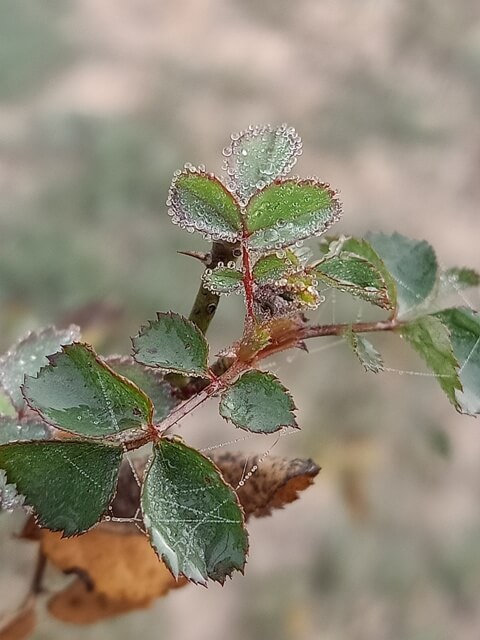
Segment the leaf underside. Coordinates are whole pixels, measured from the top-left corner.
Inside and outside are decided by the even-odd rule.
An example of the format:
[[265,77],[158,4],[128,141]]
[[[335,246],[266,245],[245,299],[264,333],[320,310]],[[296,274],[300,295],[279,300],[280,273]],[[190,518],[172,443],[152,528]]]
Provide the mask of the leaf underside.
[[107,367],[89,346],[77,343],[64,347],[62,352],[49,357],[51,364],[41,369],[36,378],[27,377],[22,391],[31,408],[38,412],[45,420],[58,428],[77,435],[96,438],[107,437],[125,438],[145,428],[151,421],[153,408],[150,400],[139,388]]
[[10,483],[15,484],[18,492],[25,496],[26,503],[35,510],[38,524],[54,531],[62,531],[66,537],[84,532],[98,522],[106,511],[114,495],[117,478],[123,454],[121,447],[91,442],[68,440],[67,441],[29,442],[12,443],[0,446],[0,469],[4,470]]
[[0,385],[8,394],[17,410],[21,410],[25,406],[25,402],[21,392],[21,385],[23,384],[25,375],[33,376],[39,371],[41,367],[48,363],[47,356],[59,351],[62,345],[69,344],[80,339],[80,329],[72,324],[68,329],[59,330],[51,326],[36,332],[32,332],[23,338],[4,355],[0,359]]
[[254,370],[245,373],[230,387],[222,394],[219,411],[225,419],[231,420],[238,427],[250,431],[260,433],[272,433],[284,427],[297,427],[294,412],[295,406],[291,397],[283,386],[275,376],[269,373]]
[[197,451],[179,442],[162,439],[154,446],[154,455],[146,471],[141,500],[144,522],[153,547],[175,577],[182,575],[195,583],[206,584],[208,579],[223,583],[234,570],[243,571],[248,547],[248,540],[243,521],[243,515],[235,493],[224,481],[213,463]]
[[351,330],[344,333],[344,335],[347,343],[359,360],[366,371],[377,373],[383,370],[383,361],[381,355],[367,339],[361,335]]
[[209,350],[207,341],[196,325],[182,316],[174,313],[158,313],[156,321],[150,322],[148,326],[142,328],[137,336],[132,339],[134,357],[137,362],[153,367],[157,367],[165,371],[186,375],[193,375],[203,377],[208,377],[208,354]]

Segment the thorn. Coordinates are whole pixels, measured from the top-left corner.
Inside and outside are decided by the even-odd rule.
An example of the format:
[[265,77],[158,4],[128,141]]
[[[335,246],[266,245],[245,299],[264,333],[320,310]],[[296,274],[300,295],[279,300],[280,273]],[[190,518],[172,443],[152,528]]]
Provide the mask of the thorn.
[[298,348],[306,352],[307,353],[309,353],[308,347],[304,341],[302,341],[297,344],[297,346]]
[[210,253],[199,252],[195,251],[177,251],[177,253],[191,257],[196,259],[203,263],[204,265],[208,265],[210,261],[211,255],[210,257]]

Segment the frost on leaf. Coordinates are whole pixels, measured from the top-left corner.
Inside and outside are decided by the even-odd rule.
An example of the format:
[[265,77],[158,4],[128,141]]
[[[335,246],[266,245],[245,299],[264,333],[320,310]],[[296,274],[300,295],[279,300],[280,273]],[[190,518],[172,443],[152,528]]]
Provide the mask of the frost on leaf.
[[275,283],[277,281],[292,273],[301,269],[301,263],[292,250],[286,250],[262,256],[255,264],[252,271],[254,279],[257,284]]
[[48,363],[47,356],[59,351],[62,345],[69,344],[80,339],[80,329],[73,325],[66,329],[59,330],[54,327],[48,327],[37,332],[30,332],[0,358],[0,385],[8,394],[17,410],[24,409],[25,402],[20,389],[26,375],[34,376],[44,364]]
[[444,270],[440,273],[438,297],[461,292],[466,289],[473,287],[478,287],[480,284],[480,274],[473,270],[474,269],[453,267]]
[[170,188],[167,203],[173,222],[188,230],[195,230],[201,232],[209,239],[220,240],[234,242],[238,239],[241,228],[241,220],[239,208],[233,197],[215,176],[192,168],[185,170],[175,177]]
[[62,531],[66,537],[86,531],[99,521],[113,498],[123,453],[121,447],[84,441],[67,440],[62,442],[55,441],[41,442],[18,442],[0,446],[0,469],[5,472],[8,483],[16,485],[16,490],[25,497],[25,502],[34,509],[39,525],[55,531]]
[[214,464],[197,451],[180,442],[162,439],[155,444],[153,457],[146,471],[141,500],[144,522],[153,547],[169,568],[174,577],[183,576],[196,583],[206,584],[209,579],[223,583],[234,570],[243,571],[248,547],[247,533],[244,526],[243,516],[236,494],[224,481]]
[[213,269],[206,269],[202,277],[204,286],[210,291],[215,294],[224,294],[239,293],[242,289],[242,280],[243,276],[242,271],[232,266],[226,266],[220,263]]
[[254,193],[277,179],[288,174],[295,164],[302,148],[301,140],[294,128],[284,124],[277,128],[267,125],[255,127],[251,126],[245,131],[231,136],[231,144],[224,149],[223,153],[226,159],[224,165],[228,175],[228,186],[244,205]]
[[463,390],[456,392],[456,398],[461,412],[473,415],[480,415],[480,315],[475,311],[468,308],[451,308],[434,315],[446,326],[450,333],[450,338],[454,354],[459,366],[458,373]]
[[245,224],[248,235],[248,245],[251,250],[264,251],[284,248],[315,235],[322,234],[340,219],[342,211],[336,193],[327,185],[313,179],[291,180],[278,181],[255,194],[249,202],[245,212]]
[[250,431],[260,433],[272,433],[284,427],[297,427],[294,413],[295,405],[290,395],[280,382],[274,375],[256,370],[245,373],[230,387],[222,394],[219,411],[225,419],[231,420],[238,427]]
[[150,322],[148,326],[142,328],[137,336],[132,339],[133,345],[133,354],[136,361],[151,367],[157,367],[167,372],[204,377],[208,377],[208,356],[209,348],[205,337],[194,323],[175,313],[157,313],[157,320]]
[[63,351],[50,357],[50,364],[42,368],[36,377],[27,377],[22,391],[30,407],[36,411],[48,422],[58,428],[77,435],[96,438],[105,437],[125,439],[136,435],[139,431],[146,430],[152,419],[153,407],[149,398],[133,383],[115,373],[102,361],[89,346],[77,343],[63,347]]

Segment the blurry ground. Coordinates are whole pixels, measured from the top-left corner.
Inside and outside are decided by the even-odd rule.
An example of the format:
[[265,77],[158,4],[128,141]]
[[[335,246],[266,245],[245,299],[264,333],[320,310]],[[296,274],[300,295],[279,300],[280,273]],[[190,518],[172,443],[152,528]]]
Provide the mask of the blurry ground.
[[[95,300],[109,304],[108,332],[99,313],[88,334],[101,352],[129,350],[128,336],[158,309],[187,313],[197,285],[198,266],[174,251],[205,246],[170,224],[163,204],[172,172],[188,161],[218,170],[229,133],[252,123],[285,121],[295,126],[305,141],[298,173],[316,174],[340,188],[346,211],[340,229],[360,234],[369,229],[395,230],[432,241],[442,263],[480,267],[478,255],[480,180],[480,6],[476,0],[442,3],[435,0],[373,1],[197,0],[3,0],[0,6],[0,342],[3,349],[27,328],[93,314],[81,308]],[[457,416],[431,378],[396,374],[367,375],[340,346],[317,354],[296,356],[291,364],[280,360],[274,368],[296,396],[302,433],[281,441],[274,451],[313,457],[324,468],[314,488],[286,511],[251,525],[251,554],[245,578],[238,576],[224,588],[186,588],[159,602],[150,610],[84,630],[45,620],[35,639],[180,638],[184,640],[318,640],[478,640],[480,627],[480,434],[475,420]],[[0,598],[3,611],[20,598],[30,568],[24,547],[7,541],[6,531],[14,522],[5,515],[1,521],[2,567]],[[204,429],[184,427],[185,436],[204,447],[235,436],[211,409],[200,415]],[[422,364],[391,336],[376,341],[391,368],[422,372]],[[226,300],[215,322],[217,347],[236,335],[241,316],[238,301]],[[262,452],[268,445],[258,437],[242,446]],[[321,311],[324,321],[332,320],[332,306]],[[478,306],[478,292],[470,298]]]

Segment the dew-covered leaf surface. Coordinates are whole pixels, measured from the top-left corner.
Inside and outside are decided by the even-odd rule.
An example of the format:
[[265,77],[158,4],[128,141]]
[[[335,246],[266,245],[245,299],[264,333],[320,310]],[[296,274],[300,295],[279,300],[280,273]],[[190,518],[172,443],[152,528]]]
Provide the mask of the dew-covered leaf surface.
[[206,584],[209,579],[223,583],[234,570],[243,571],[248,547],[248,540],[241,509],[233,489],[226,484],[214,464],[197,451],[177,441],[162,439],[155,445],[153,457],[146,471],[141,500],[144,522],[153,547],[169,568],[175,577],[182,575],[193,582]]
[[137,362],[153,367],[157,367],[165,371],[187,375],[208,376],[208,344],[204,336],[194,323],[175,313],[157,313],[157,319],[141,329],[138,335],[132,339],[134,357]]
[[59,428],[74,434],[90,437],[126,437],[129,433],[144,429],[151,423],[153,408],[151,401],[137,386],[115,373],[101,361],[92,349],[87,345],[75,343],[64,347],[62,352],[50,357],[50,364],[43,368],[35,378],[27,377],[22,391],[31,408],[38,412],[46,421]]

